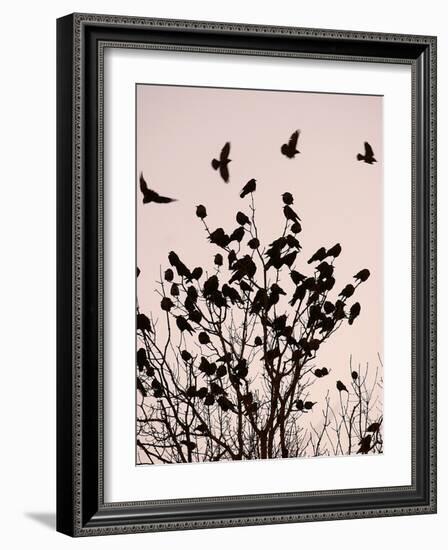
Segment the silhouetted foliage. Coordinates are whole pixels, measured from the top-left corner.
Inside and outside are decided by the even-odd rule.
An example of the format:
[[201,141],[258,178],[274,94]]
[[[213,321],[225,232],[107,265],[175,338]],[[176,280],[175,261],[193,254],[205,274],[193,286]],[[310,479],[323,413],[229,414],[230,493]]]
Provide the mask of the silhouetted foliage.
[[[238,226],[229,228],[209,226],[206,206],[196,206],[196,215],[211,245],[210,266],[187,266],[174,250],[167,255],[169,263],[160,279],[160,307],[166,323],[166,340],[159,341],[156,324],[137,309],[137,332],[139,347],[137,352],[138,428],[138,448],[144,453],[146,462],[180,462],[234,460],[310,455],[382,452],[381,418],[370,418],[372,409],[364,405],[372,400],[366,377],[352,371],[350,383],[339,380],[332,382],[339,392],[340,406],[337,412],[331,406],[328,394],[324,404],[312,399],[313,384],[332,373],[327,367],[316,368],[314,363],[318,351],[344,323],[353,324],[362,311],[359,302],[350,302],[358,287],[368,279],[370,272],[364,268],[346,285],[336,285],[334,264],[343,249],[339,243],[320,248],[298,267],[302,247],[298,238],[301,231],[300,218],[293,207],[294,199],[290,192],[282,194],[285,223],[277,238],[264,247],[261,243],[257,226],[254,196],[256,181],[251,179],[244,187],[240,196],[245,199],[235,217]],[[304,415],[315,415],[322,409],[323,423],[318,427],[303,428]],[[226,144],[219,161],[215,161],[213,167],[222,171],[231,145]]]

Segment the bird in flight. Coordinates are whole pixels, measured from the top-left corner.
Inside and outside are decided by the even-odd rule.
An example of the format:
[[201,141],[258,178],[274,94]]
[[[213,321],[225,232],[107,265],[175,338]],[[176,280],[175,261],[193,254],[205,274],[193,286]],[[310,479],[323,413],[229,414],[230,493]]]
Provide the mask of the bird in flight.
[[286,143],[281,146],[281,153],[288,158],[293,159],[296,155],[297,154],[301,152],[297,150],[297,144],[300,133],[300,131],[296,130],[291,136],[288,143],[286,145]]
[[212,159],[211,164],[214,170],[219,170],[220,175],[224,181],[224,182],[228,183],[229,179],[229,175],[228,164],[232,161],[229,159],[230,147],[230,142],[226,142],[226,143],[222,149],[220,155],[219,160],[215,158]]
[[175,199],[159,195],[155,190],[149,189],[146,181],[141,172],[140,177],[140,189],[143,195],[143,202],[144,204],[152,202],[161,204],[170,203],[178,199]]
[[360,153],[357,154],[357,160],[359,161],[363,161],[368,164],[372,164],[378,161],[374,158],[374,153],[372,148],[370,144],[368,142],[364,142],[364,150],[365,148],[364,155]]

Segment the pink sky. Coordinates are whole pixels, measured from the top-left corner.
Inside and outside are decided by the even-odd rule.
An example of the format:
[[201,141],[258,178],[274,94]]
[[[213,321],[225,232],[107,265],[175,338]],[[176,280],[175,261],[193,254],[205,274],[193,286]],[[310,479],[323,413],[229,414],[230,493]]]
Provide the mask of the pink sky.
[[[333,390],[335,378],[347,379],[349,356],[355,363],[378,365],[377,354],[383,354],[383,196],[382,138],[383,124],[382,97],[315,93],[201,88],[153,85],[137,85],[137,149],[136,170],[137,192],[137,264],[142,271],[138,281],[138,297],[141,311],[160,316],[160,298],[155,292],[160,268],[169,267],[167,257],[169,250],[175,250],[189,267],[201,265],[213,270],[213,255],[220,250],[207,243],[202,225],[195,215],[195,206],[201,203],[207,207],[209,227],[236,228],[235,211],[241,210],[249,214],[248,201],[239,199],[240,188],[251,178],[257,178],[256,214],[262,242],[267,244],[280,234],[284,223],[280,194],[289,190],[295,197],[294,207],[301,217],[303,230],[299,237],[303,250],[296,263],[297,270],[312,274],[306,261],[317,248],[342,243],[342,253],[336,261],[334,298],[361,268],[368,267],[373,275],[358,290],[356,296],[362,307],[361,315],[352,326],[345,325],[319,350],[316,365],[330,367],[334,373],[320,382],[323,391]],[[231,141],[230,183],[225,184],[211,167],[210,160],[217,156],[226,141]],[[142,171],[150,188],[179,200],[167,205],[143,204],[137,180]],[[291,160],[280,154],[280,147],[297,128],[301,130],[298,147],[301,153]],[[363,141],[369,141],[379,162],[370,166],[356,160],[356,154],[363,151]]]

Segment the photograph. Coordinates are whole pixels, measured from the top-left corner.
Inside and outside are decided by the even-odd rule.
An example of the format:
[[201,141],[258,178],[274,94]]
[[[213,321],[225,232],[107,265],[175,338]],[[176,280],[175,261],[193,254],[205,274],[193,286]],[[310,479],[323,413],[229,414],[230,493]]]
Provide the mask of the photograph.
[[324,93],[304,90],[246,89],[136,83],[135,134],[136,282],[136,400],[135,453],[137,465],[346,456],[381,455],[388,444],[383,435],[387,422],[383,409],[384,373],[389,367],[383,352],[384,313],[383,178],[383,97],[379,95]]

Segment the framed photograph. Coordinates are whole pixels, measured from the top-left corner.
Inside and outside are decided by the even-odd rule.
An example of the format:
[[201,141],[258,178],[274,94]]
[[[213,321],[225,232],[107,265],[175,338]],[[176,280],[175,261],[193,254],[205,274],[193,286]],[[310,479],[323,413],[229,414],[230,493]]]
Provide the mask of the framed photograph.
[[58,19],[58,168],[58,451],[57,530],[72,536],[80,536],[432,513],[436,511],[436,37],[77,14]]

